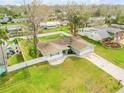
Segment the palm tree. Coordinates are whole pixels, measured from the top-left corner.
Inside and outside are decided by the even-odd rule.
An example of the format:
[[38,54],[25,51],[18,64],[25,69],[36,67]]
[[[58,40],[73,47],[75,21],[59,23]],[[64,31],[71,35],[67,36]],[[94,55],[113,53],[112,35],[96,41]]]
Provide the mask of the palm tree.
[[[0,29],[0,46],[1,50],[4,63],[5,67],[6,65],[6,61],[3,48],[3,46],[2,48],[3,40],[7,40],[8,38],[7,33],[6,35],[6,30],[4,29]],[[6,69],[7,69],[7,68],[6,67]]]

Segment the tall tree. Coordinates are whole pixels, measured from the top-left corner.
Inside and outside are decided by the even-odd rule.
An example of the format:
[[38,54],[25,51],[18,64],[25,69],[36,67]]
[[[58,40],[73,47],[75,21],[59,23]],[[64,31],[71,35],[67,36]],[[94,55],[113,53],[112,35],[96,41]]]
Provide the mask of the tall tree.
[[70,29],[72,35],[76,36],[78,32],[78,28],[81,27],[87,26],[86,25],[88,20],[88,16],[86,16],[86,13],[82,10],[84,10],[83,7],[83,5],[78,5],[74,3],[70,3],[72,4],[68,4],[65,8],[66,16],[69,23]]
[[105,19],[105,23],[109,26],[111,26],[112,22],[112,20],[111,15],[107,15]]
[[25,2],[25,7],[24,11],[25,9],[25,14],[26,14],[29,20],[28,21],[29,25],[30,23],[30,28],[32,28],[33,33],[33,37],[34,51],[33,49],[36,58],[37,56],[38,58],[38,52],[37,47],[38,39],[37,38],[38,30],[41,29],[40,24],[42,22],[47,21],[48,15],[49,15],[51,11],[49,10],[51,10],[48,6],[44,5],[43,5],[41,0],[32,0],[32,2],[30,4],[26,5],[27,2],[25,0],[24,4]]

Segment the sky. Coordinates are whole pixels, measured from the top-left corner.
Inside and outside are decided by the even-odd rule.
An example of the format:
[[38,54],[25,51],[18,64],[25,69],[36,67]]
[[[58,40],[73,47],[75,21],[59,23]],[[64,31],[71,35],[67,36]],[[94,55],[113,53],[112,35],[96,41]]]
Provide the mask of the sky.
[[[42,0],[44,4],[54,5],[57,4],[65,4],[67,2],[72,2],[73,1],[78,3],[91,4],[123,4],[124,6],[124,0]],[[19,5],[23,4],[24,0],[0,0],[0,5]],[[28,1],[33,1],[31,0],[25,0]]]

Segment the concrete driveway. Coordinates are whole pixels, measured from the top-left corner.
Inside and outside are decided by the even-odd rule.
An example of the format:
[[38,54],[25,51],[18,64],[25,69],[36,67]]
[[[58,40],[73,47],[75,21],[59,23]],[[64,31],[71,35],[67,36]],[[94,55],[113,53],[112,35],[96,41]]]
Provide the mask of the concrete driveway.
[[123,86],[124,86],[124,70],[121,68],[115,65],[103,58],[99,56],[94,53],[92,53],[87,55],[84,57],[94,64],[109,74],[119,81],[120,81]]

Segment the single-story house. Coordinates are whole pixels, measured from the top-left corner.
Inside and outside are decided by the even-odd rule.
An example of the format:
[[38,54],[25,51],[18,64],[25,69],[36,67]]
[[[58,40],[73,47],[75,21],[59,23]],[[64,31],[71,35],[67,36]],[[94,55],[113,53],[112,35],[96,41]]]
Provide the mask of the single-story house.
[[61,57],[65,55],[71,54],[75,54],[79,56],[82,55],[89,53],[94,51],[94,46],[86,42],[81,39],[80,39],[73,37],[66,37],[62,39],[57,39],[49,41],[40,41],[37,46],[38,46],[38,48],[43,56],[44,56],[51,59],[52,58],[59,57],[57,56]]
[[57,22],[52,22],[40,23],[40,26],[44,28],[54,28],[60,26],[60,22],[55,21]]
[[22,30],[22,26],[8,26],[7,29],[8,32],[12,32],[21,31]]
[[79,34],[83,36],[86,36],[91,39],[97,41],[101,41],[109,37],[111,37],[109,33],[106,31],[105,31],[98,29],[91,27],[93,28],[85,28],[82,30],[80,30]]
[[120,29],[121,28],[116,28],[112,26],[100,26],[95,28],[99,29],[103,31],[107,31],[112,37],[113,39],[114,37],[114,40],[118,42],[119,40],[123,39],[124,34],[124,30]]
[[101,17],[103,16],[99,17],[90,17],[88,21],[92,23],[95,22],[101,21],[105,21],[105,17]]
[[[88,20],[88,25],[91,26],[96,26],[98,24],[104,24],[105,22],[106,17],[102,16],[98,17],[90,17]],[[111,16],[111,19],[116,19],[116,16]]]
[[101,41],[107,38],[114,38],[115,41],[117,41],[121,39],[122,39],[123,35],[124,36],[123,32],[124,34],[124,30],[123,30],[119,28],[115,28],[111,26],[109,26],[109,27],[105,25],[106,26],[99,26],[92,28],[85,28],[82,30],[80,30],[79,34],[83,36],[87,36],[87,37],[96,41]]
[[27,22],[28,20],[28,18],[15,18],[17,19],[12,19],[12,22],[17,23],[23,22]]
[[0,23],[3,24],[8,23],[10,20],[8,16],[3,17],[1,20],[0,18]]
[[123,29],[121,30],[124,30],[124,25],[114,24],[112,24],[111,27]]

